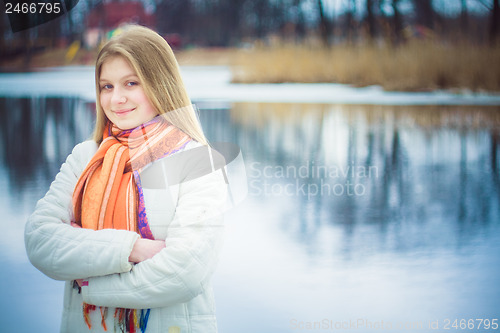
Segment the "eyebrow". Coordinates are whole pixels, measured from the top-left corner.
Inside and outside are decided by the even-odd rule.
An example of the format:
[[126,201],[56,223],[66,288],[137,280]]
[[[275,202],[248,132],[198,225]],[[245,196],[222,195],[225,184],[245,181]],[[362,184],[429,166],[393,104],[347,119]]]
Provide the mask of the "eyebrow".
[[[131,77],[134,77],[139,78],[138,75],[134,74],[129,74],[127,75],[126,75],[119,79],[119,81],[122,81],[127,79]],[[99,82],[110,82],[111,80],[104,78],[100,77],[99,80]]]

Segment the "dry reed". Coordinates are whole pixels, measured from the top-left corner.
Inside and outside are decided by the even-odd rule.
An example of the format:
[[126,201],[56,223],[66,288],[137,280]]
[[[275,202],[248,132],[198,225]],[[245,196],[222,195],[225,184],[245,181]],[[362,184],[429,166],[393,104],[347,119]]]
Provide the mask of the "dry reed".
[[[493,47],[474,45],[469,43],[445,44],[421,40],[414,40],[397,47],[370,44],[360,45],[341,44],[326,48],[315,45],[281,45],[270,47],[256,47],[252,49],[233,49],[229,48],[180,50],[175,52],[181,65],[229,65],[232,69],[232,81],[237,83],[326,82],[349,84],[356,86],[381,85],[385,90],[400,91],[421,91],[441,89],[500,92],[500,45]],[[70,63],[65,62],[64,57],[66,51],[61,48],[34,55],[31,62],[31,67],[40,67],[76,64],[93,64],[96,52],[80,50]],[[1,63],[0,67],[13,69],[24,68],[23,56]]]
[[444,89],[468,89],[474,91],[500,91],[500,46],[494,47],[471,45],[466,43],[456,44],[443,44],[431,41],[414,40],[398,47],[374,45],[338,45],[327,48],[298,45],[284,45],[277,47],[260,47],[250,50],[241,50],[233,71],[233,82],[244,83],[317,82],[329,82],[349,84],[357,86],[380,85],[386,90],[413,91]]

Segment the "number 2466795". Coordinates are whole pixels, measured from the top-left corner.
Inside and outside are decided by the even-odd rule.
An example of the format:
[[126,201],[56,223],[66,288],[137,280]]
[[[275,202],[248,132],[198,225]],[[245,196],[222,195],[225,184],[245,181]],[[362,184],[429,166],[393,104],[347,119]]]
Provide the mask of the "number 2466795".
[[61,2],[56,2],[53,3],[49,2],[42,2],[34,3],[36,2],[26,3],[18,3],[14,4],[10,2],[6,2],[5,5],[6,10],[5,13],[8,14],[50,14],[52,13],[57,14],[61,12]]

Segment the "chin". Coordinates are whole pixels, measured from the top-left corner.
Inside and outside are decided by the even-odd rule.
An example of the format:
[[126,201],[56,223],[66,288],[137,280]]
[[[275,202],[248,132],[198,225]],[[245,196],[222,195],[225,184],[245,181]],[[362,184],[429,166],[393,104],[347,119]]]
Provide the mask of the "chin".
[[140,124],[139,125],[133,124],[126,122],[116,122],[115,124],[119,129],[124,130],[128,130],[133,129],[139,126]]

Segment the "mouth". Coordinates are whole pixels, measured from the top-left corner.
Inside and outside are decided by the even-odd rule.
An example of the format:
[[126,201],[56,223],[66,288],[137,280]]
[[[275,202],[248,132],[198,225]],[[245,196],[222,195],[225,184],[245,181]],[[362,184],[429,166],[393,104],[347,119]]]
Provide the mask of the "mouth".
[[117,110],[113,110],[113,112],[116,116],[121,117],[126,115],[135,110],[135,108],[130,108],[132,109],[125,109]]

